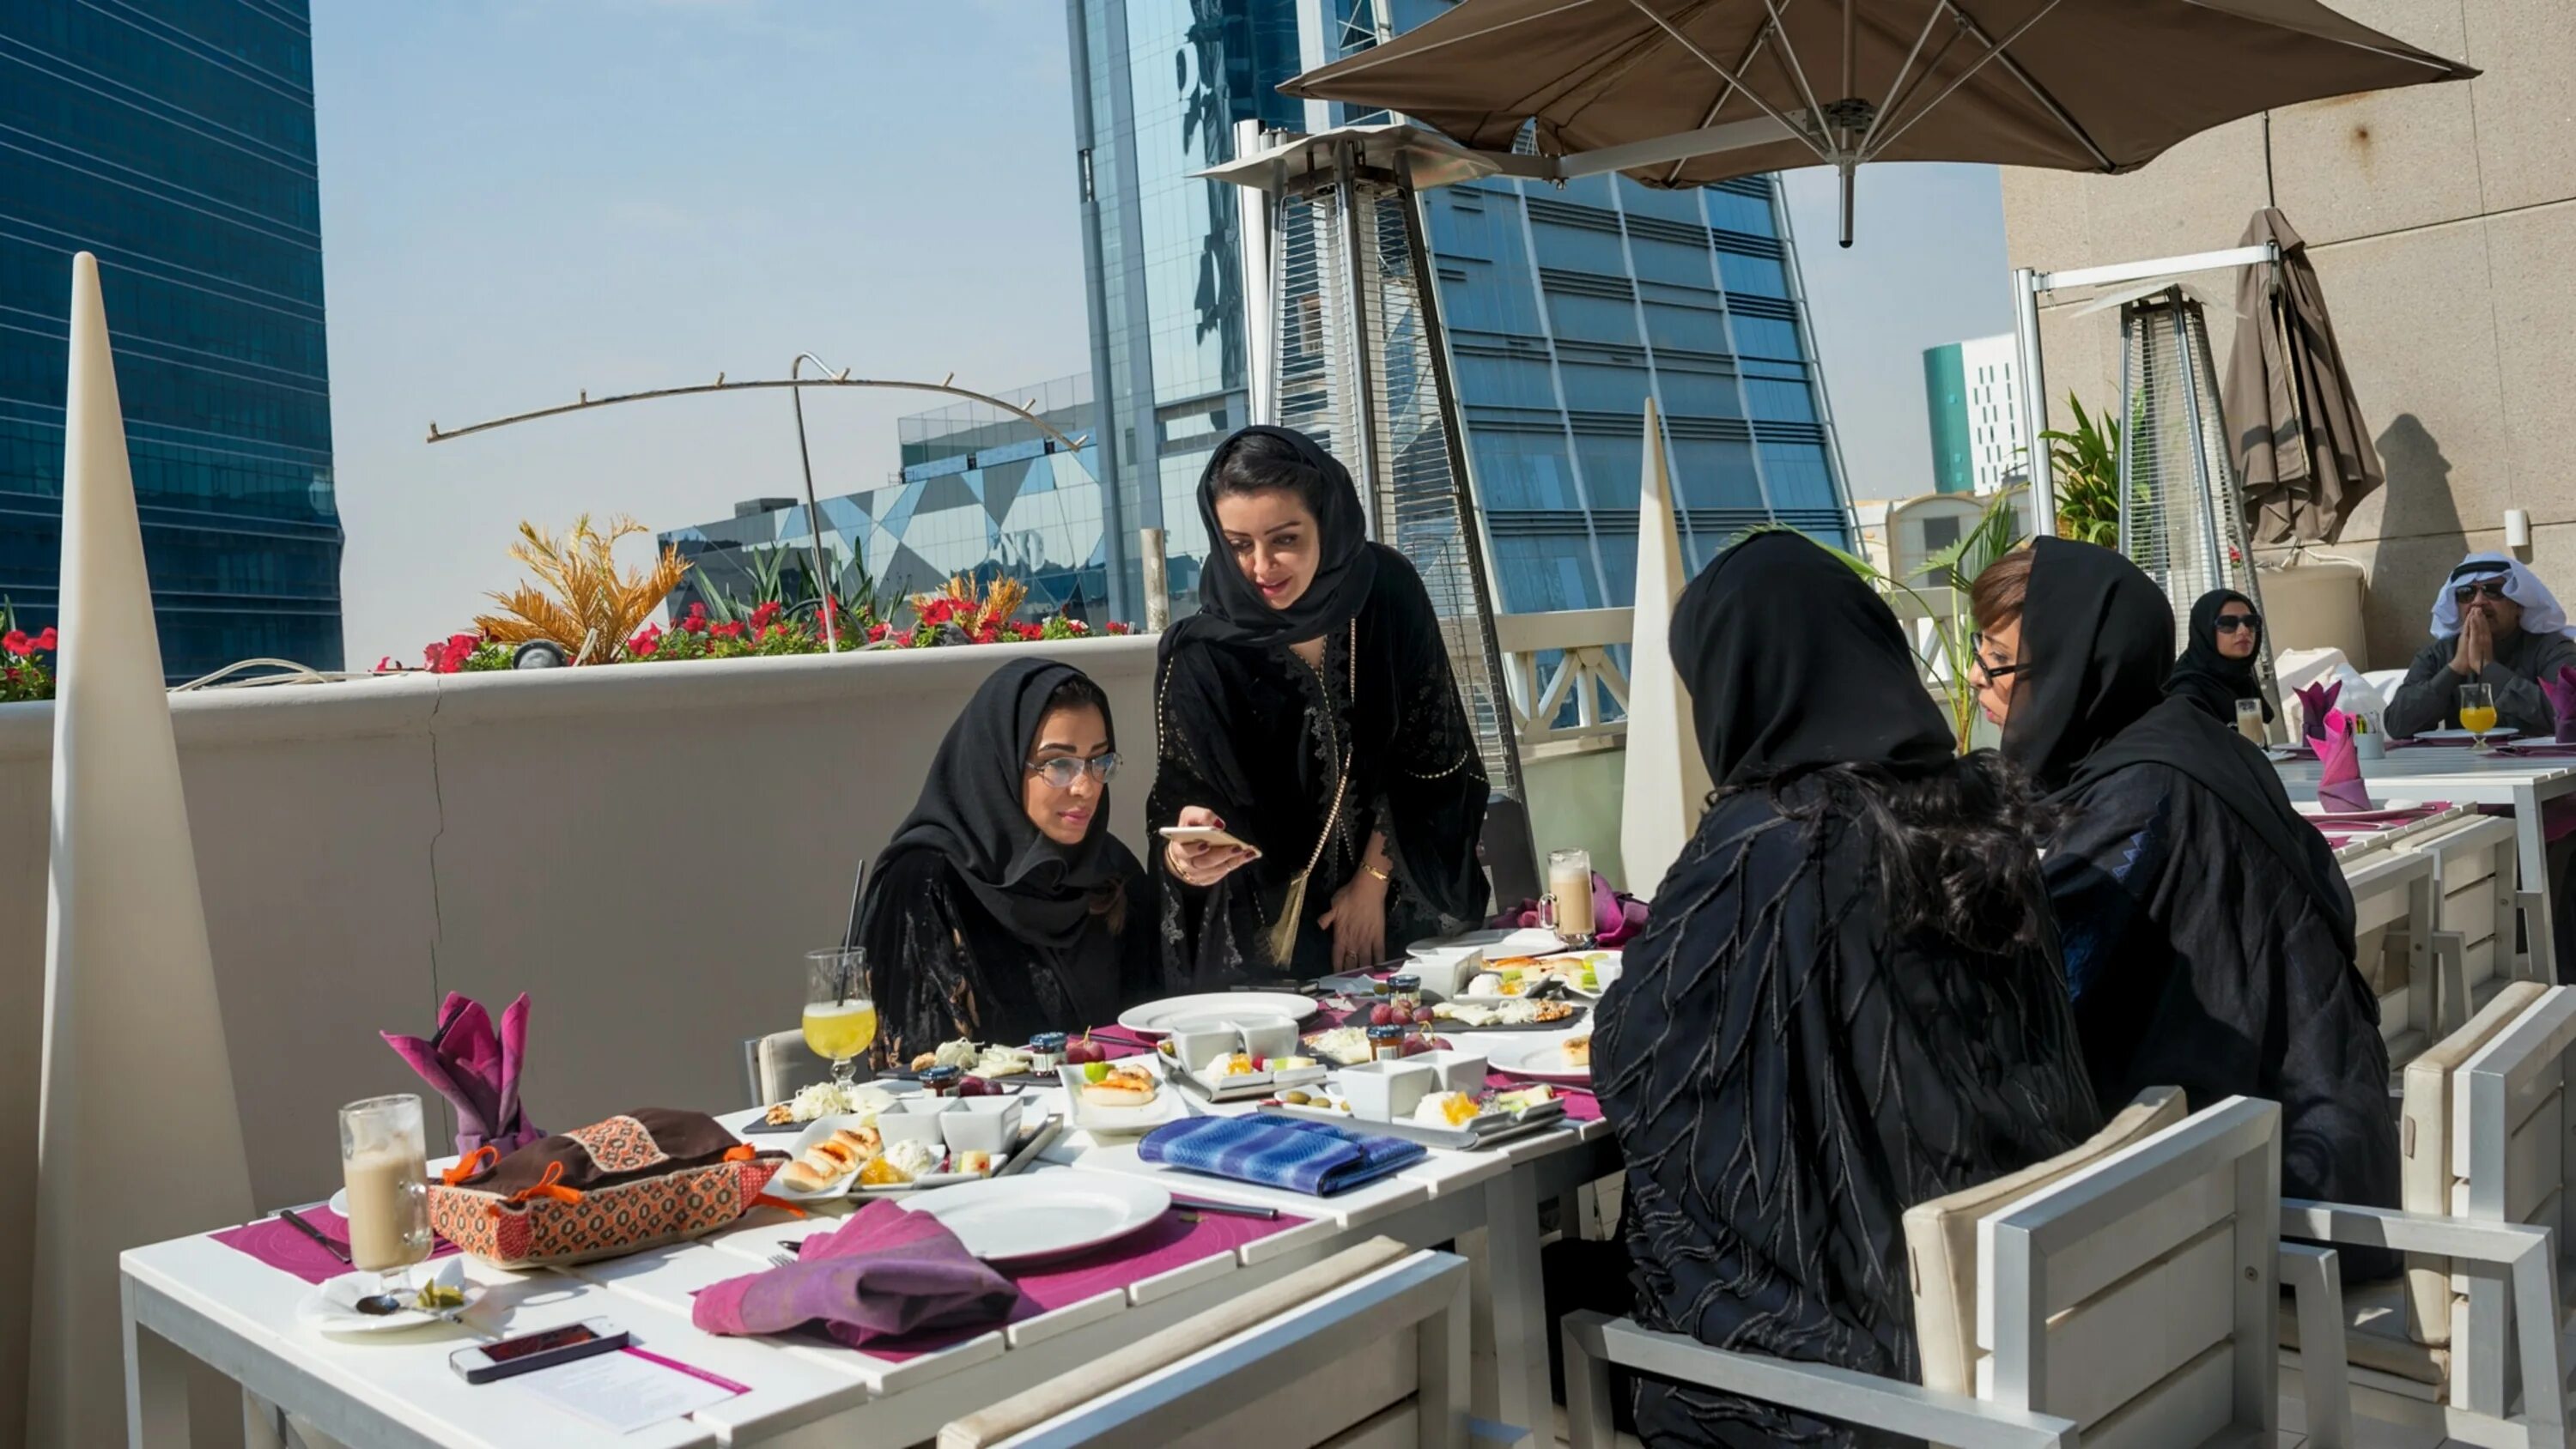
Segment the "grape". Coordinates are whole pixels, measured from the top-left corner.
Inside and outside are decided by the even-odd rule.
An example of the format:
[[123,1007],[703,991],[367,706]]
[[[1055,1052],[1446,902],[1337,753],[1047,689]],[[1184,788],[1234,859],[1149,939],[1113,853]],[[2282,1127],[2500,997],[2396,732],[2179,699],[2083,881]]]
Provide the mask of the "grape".
[[1087,1082],[1098,1083],[1106,1080],[1109,1074],[1109,1067],[1107,1061],[1093,1061],[1085,1065],[1084,1077]]
[[1431,1008],[1427,1007],[1415,1009],[1411,1016],[1412,1024],[1427,1026],[1434,1022],[1435,1016]]

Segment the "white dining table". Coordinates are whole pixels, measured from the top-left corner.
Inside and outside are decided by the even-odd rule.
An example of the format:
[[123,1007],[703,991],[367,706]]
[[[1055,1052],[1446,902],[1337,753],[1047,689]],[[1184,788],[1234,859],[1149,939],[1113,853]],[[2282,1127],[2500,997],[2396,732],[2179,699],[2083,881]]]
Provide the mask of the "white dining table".
[[[711,1336],[690,1324],[694,1291],[767,1266],[782,1243],[838,1225],[825,1213],[799,1221],[766,1208],[707,1238],[562,1270],[514,1273],[467,1261],[468,1279],[490,1290],[462,1325],[370,1338],[335,1338],[298,1323],[294,1308],[310,1290],[304,1281],[201,1234],[129,1251],[121,1258],[131,1444],[187,1444],[186,1359],[195,1357],[239,1383],[257,1403],[285,1410],[344,1443],[458,1446],[700,1445],[919,1444],[955,1418],[1077,1368],[1101,1355],[1373,1235],[1424,1248],[1482,1234],[1490,1268],[1473,1289],[1480,1362],[1474,1411],[1485,1420],[1548,1432],[1550,1409],[1546,1314],[1540,1274],[1541,1203],[1571,1201],[1579,1187],[1617,1170],[1607,1124],[1593,1120],[1476,1153],[1437,1150],[1391,1177],[1324,1199],[1166,1169],[1141,1161],[1134,1142],[1067,1133],[1029,1171],[1154,1177],[1183,1197],[1275,1208],[1310,1222],[1164,1274],[898,1362],[813,1339]],[[636,1346],[751,1388],[695,1414],[622,1435],[562,1411],[521,1384],[465,1385],[446,1362],[456,1348],[603,1316],[635,1334]],[[277,1442],[260,1414],[244,1415],[253,1449]],[[1527,1036],[1453,1037],[1467,1051]],[[1032,1088],[1031,1099],[1060,1106],[1062,1092]],[[738,1128],[751,1118],[746,1111],[718,1119]]]
[[[2366,788],[2375,800],[2403,803],[2445,800],[2458,804],[2508,807],[2515,823],[2521,907],[2527,922],[2527,949],[2535,962],[2549,968],[2536,974],[2554,981],[2554,905],[2548,885],[2545,806],[2576,791],[2576,758],[2521,758],[2505,753],[2477,753],[2464,748],[2422,747],[2392,750],[2382,759],[2363,761],[2360,767]],[[2312,759],[2276,763],[2285,788],[2294,802],[2315,801],[2321,765]]]

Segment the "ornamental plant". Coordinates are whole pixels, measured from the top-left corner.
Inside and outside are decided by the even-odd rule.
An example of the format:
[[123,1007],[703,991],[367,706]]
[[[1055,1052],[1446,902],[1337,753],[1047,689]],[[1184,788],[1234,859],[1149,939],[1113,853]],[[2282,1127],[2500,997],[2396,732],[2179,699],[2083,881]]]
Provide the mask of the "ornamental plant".
[[536,575],[536,581],[491,597],[504,611],[474,619],[482,640],[508,647],[539,638],[558,644],[574,664],[611,662],[623,642],[634,636],[682,578],[690,566],[666,547],[651,568],[642,572],[620,571],[611,556],[618,540],[647,531],[629,517],[613,518],[604,530],[594,528],[585,513],[561,539],[523,521],[520,525],[521,540],[509,552]]
[[5,634],[0,634],[0,702],[51,700],[55,692],[54,672],[40,656],[58,653],[58,633],[51,625],[32,636],[16,626],[13,611],[0,621],[8,624]]

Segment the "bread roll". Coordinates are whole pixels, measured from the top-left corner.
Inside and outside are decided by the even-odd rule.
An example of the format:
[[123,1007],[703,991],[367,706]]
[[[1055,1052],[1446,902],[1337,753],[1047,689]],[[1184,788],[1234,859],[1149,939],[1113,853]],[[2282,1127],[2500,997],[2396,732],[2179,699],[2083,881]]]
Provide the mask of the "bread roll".
[[780,1172],[779,1179],[787,1188],[802,1192],[810,1192],[828,1187],[840,1177],[839,1173],[818,1173],[803,1162],[799,1161],[791,1163]]

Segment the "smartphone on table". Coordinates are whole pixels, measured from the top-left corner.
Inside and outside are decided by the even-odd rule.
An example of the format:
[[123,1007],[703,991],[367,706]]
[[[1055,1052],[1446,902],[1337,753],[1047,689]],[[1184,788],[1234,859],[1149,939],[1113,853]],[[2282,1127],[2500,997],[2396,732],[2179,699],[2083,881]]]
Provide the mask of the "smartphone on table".
[[482,1384],[625,1348],[632,1336],[606,1319],[594,1319],[460,1350],[450,1356],[451,1367],[469,1384]]

